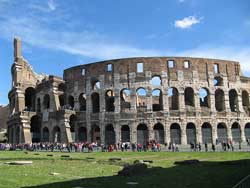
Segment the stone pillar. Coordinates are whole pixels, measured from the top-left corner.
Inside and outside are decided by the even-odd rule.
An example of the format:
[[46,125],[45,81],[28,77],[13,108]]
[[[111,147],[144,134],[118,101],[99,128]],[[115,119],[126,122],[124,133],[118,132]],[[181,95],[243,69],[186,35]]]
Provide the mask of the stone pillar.
[[227,131],[227,136],[229,140],[232,140],[232,134],[231,127],[227,125],[226,127]]
[[169,111],[169,103],[167,90],[165,91],[163,87],[161,91],[162,91],[162,98],[163,102],[162,100],[163,106],[163,111],[165,112]]
[[121,142],[121,127],[118,122],[117,124],[116,122],[114,129],[115,133],[116,137],[115,135],[116,140],[116,144],[120,142]]
[[164,142],[168,144],[169,144],[171,140],[170,139],[170,125],[165,125],[165,127],[164,131],[165,129],[164,133],[165,131],[165,135]]
[[182,116],[185,115],[186,110],[185,105],[185,101],[184,90],[185,89],[181,88],[179,90],[179,111],[180,111]]
[[181,126],[181,143],[182,145],[186,145],[187,143],[186,131],[186,127],[183,123]]
[[197,125],[196,126],[196,142],[198,143],[202,143],[202,133],[201,126]]
[[154,133],[153,126],[154,126],[152,122],[151,121],[148,125],[148,131],[149,137],[149,141],[152,140],[154,140]]
[[136,122],[133,122],[130,127],[130,131],[131,143],[137,143],[137,126]]
[[244,128],[244,123],[243,126],[240,126],[240,130],[241,140],[242,142],[246,142],[246,140]]
[[134,88],[132,88],[131,91],[131,108],[129,109],[134,110],[136,110],[136,106],[137,102],[136,99],[137,101],[136,96],[136,92]]
[[147,107],[147,111],[153,111],[152,102],[153,98],[152,97],[152,88],[148,88],[147,93],[147,94],[146,98],[147,96],[146,100],[147,104],[146,103]]
[[114,91],[114,96],[115,100],[114,103],[115,109],[115,113],[120,113],[121,109],[121,105],[119,104],[121,104],[120,99],[120,90],[118,89]]
[[217,131],[217,125],[213,126],[215,125],[212,125],[212,141],[215,145],[216,143],[216,139],[218,138]]

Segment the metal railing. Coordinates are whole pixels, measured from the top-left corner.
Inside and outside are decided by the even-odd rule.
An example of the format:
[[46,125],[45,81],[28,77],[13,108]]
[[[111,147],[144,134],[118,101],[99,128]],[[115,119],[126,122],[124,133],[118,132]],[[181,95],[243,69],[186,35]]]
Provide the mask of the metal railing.
[[250,186],[250,175],[249,175],[244,178],[234,186],[232,187],[235,188],[249,188]]

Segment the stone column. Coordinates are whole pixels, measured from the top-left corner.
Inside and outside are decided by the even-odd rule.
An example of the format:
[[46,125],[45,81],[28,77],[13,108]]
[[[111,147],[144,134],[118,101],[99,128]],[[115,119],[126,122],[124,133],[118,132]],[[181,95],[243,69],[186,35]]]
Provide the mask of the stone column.
[[186,127],[183,123],[181,126],[181,143],[182,145],[186,145],[187,143],[186,129]]
[[202,143],[202,133],[201,126],[197,125],[196,128],[196,142],[198,143]]
[[232,134],[231,127],[227,125],[226,127],[227,131],[227,136],[229,140],[232,140]]
[[153,98],[152,100],[152,88],[148,88],[147,91],[146,102],[147,102],[146,106],[147,104],[147,111],[153,111],[152,102]]
[[131,143],[137,143],[137,123],[135,122],[133,122],[130,127],[130,131]]
[[217,131],[217,126],[215,125],[216,126],[212,125],[212,141],[215,145],[216,143],[216,139],[218,138]]
[[170,125],[167,125],[166,123],[165,127],[164,131],[165,129],[164,133],[165,131],[165,137],[164,142],[168,144],[169,144],[170,140],[171,142],[170,137]]
[[242,127],[241,125],[240,127],[241,141],[244,142],[246,142],[246,140],[244,128],[244,123]]
[[114,100],[115,111],[116,113],[120,113],[121,109],[120,103],[121,105],[120,100],[120,90],[118,89],[116,90],[115,90],[114,94],[115,102]]

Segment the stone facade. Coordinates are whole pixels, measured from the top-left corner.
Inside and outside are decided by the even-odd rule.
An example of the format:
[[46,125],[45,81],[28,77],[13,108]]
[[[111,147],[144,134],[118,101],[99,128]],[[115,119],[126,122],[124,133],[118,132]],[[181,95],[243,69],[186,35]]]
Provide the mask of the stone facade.
[[10,117],[8,123],[9,142],[16,143],[45,142],[80,142],[84,141],[111,144],[123,142],[145,143],[150,140],[155,140],[161,143],[174,142],[180,144],[186,144],[191,142],[212,143],[230,140],[243,142],[250,138],[250,110],[249,106],[250,78],[242,76],[239,62],[213,59],[182,57],[149,57],[131,58],[111,60],[77,66],[64,70],[63,79],[56,76],[37,75],[28,63],[21,55],[21,43],[20,39],[14,39],[14,63],[11,68],[12,74],[12,88],[9,93],[10,109]]
[[0,132],[3,130],[7,130],[7,124],[9,111],[9,107],[8,105],[4,106],[1,106],[0,104]]

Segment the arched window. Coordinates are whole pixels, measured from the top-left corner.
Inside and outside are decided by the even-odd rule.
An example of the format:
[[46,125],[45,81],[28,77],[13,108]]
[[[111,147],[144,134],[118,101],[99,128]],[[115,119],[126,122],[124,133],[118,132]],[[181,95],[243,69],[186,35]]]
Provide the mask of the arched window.
[[229,100],[231,112],[237,112],[238,110],[238,95],[236,91],[237,90],[231,89],[229,92]]
[[41,99],[39,97],[37,100],[37,112],[41,112]]
[[93,126],[92,124],[91,133],[92,137],[91,138],[92,142],[95,142],[100,143],[100,127],[94,124]]
[[217,111],[220,112],[225,111],[225,100],[224,91],[220,89],[217,89],[215,92],[215,106]]
[[75,133],[76,123],[77,119],[75,115],[71,115],[69,121],[70,129],[72,140],[74,143],[76,140]]
[[125,88],[126,89],[121,90],[120,96],[121,110],[122,111],[127,110],[125,109],[130,109],[131,105],[131,92],[130,90]]
[[115,138],[116,140],[115,136],[115,133],[114,128],[112,124],[108,124],[105,128],[105,144],[108,145],[114,145],[115,143]]
[[44,109],[49,109],[50,107],[50,98],[49,94],[46,94],[43,99],[43,105]]
[[63,107],[65,104],[65,98],[64,94],[60,95],[59,96],[59,102],[61,107]]
[[250,141],[250,123],[247,123],[245,126],[244,133],[245,131],[245,136],[246,140]]
[[179,93],[177,89],[172,87],[168,89],[169,105],[170,110],[179,110]]
[[86,111],[86,95],[83,93],[79,95],[79,99],[80,111]]
[[152,101],[153,99],[152,104],[153,111],[159,111],[163,110],[163,106],[162,93],[160,89],[154,89],[152,92]]
[[152,85],[155,86],[161,86],[161,81],[162,83],[161,78],[160,76],[153,76],[151,82]]
[[25,110],[30,111],[34,111],[35,109],[35,98],[36,92],[34,88],[30,87],[26,89],[25,92]]
[[42,132],[43,136],[43,140],[42,138],[43,142],[49,142],[49,129],[46,127],[43,128],[43,134]]
[[149,138],[148,135],[149,137],[148,133],[148,129],[146,124],[139,124],[137,127],[137,144],[139,144],[146,145],[148,141]]
[[180,144],[181,144],[181,130],[179,124],[175,123],[173,123],[170,127],[170,133],[171,143]]
[[138,88],[140,89],[137,89],[136,95],[137,101],[137,107],[139,110],[142,109],[146,109],[147,105],[146,107],[147,101],[146,99],[147,93],[146,89],[142,88]]
[[128,125],[123,125],[121,128],[121,141],[124,142],[130,142],[130,129]]
[[92,83],[92,88],[93,90],[97,90],[101,88],[100,83],[100,81],[98,79],[94,78],[92,78],[91,85]]
[[231,128],[232,138],[234,142],[240,142],[241,140],[241,136],[240,125],[236,122],[234,123],[233,123]]
[[201,107],[205,107],[210,108],[210,93],[208,89],[206,88],[201,88],[199,91],[200,105]]
[[185,98],[185,104],[186,106],[190,106],[194,107],[195,106],[194,97],[194,90],[190,87],[189,87],[185,89],[185,94],[184,92]]
[[39,142],[41,141],[41,120],[40,116],[35,115],[35,116],[32,117],[30,121],[30,129],[32,141],[32,143]]
[[106,91],[105,95],[105,99],[106,111],[109,112],[113,112],[115,111],[115,107],[114,103],[115,101],[113,100],[115,100],[113,91],[111,90],[107,90],[109,91]]
[[224,123],[219,123],[217,127],[217,138],[218,142],[221,142],[219,143],[223,142],[227,142],[228,139],[227,135],[227,131],[226,124]]
[[202,140],[203,144],[208,143],[206,144],[211,143],[212,143],[212,128],[210,124],[208,123],[203,123],[202,128]]
[[71,109],[74,109],[74,97],[70,95],[68,98],[68,103]]
[[97,113],[100,112],[100,108],[99,95],[98,93],[92,93],[91,97],[92,105],[92,111],[93,113]]
[[223,78],[219,76],[218,76],[214,78],[214,86],[223,86]]
[[193,144],[196,143],[196,129],[194,124],[192,123],[188,123],[186,127],[187,142],[188,144],[193,143]]
[[58,143],[62,142],[61,141],[61,131],[59,127],[57,126],[56,125],[53,129],[53,135],[52,133],[53,138],[53,142]]
[[249,105],[250,107],[249,103],[250,105],[249,100],[249,93],[248,92],[244,90],[243,92],[242,90],[242,104],[245,111],[248,112],[249,110]]
[[78,138],[79,142],[86,142],[87,140],[87,131],[86,127],[80,127],[78,130]]

